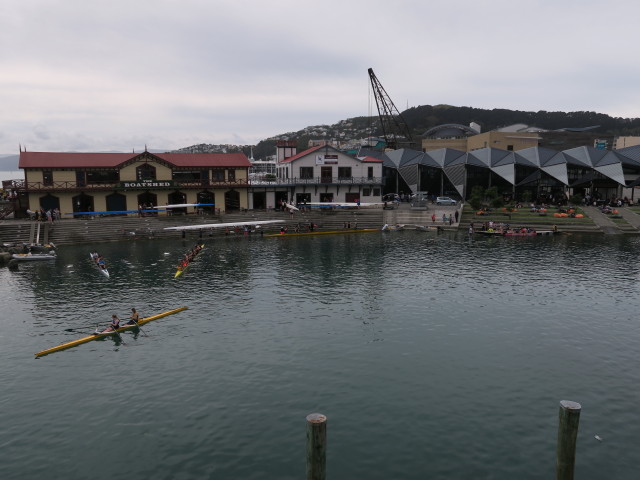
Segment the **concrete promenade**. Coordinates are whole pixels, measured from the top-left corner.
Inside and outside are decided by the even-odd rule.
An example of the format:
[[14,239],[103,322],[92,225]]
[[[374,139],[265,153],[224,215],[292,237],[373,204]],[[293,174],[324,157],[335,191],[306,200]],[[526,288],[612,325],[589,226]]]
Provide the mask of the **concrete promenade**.
[[[446,231],[466,230],[471,222],[477,222],[487,217],[478,218],[468,213],[462,214],[462,205],[450,206],[438,206],[430,203],[426,209],[413,209],[409,203],[401,203],[392,209],[342,209],[322,211],[297,212],[293,215],[279,211],[251,211],[212,215],[161,216],[139,217],[135,216],[65,219],[51,224],[26,220],[0,220],[0,243],[29,243],[31,239],[38,239],[40,243],[53,242],[60,245],[132,240],[146,238],[181,237],[181,232],[163,230],[169,226],[266,220],[279,220],[283,223],[263,227],[264,234],[278,232],[281,225],[286,224],[291,229],[300,224],[314,223],[319,230],[340,230],[346,228],[380,228],[384,225],[405,225],[405,229],[435,226]],[[627,234],[640,235],[640,216],[627,207],[618,208],[622,220],[617,222],[608,215],[603,214],[597,207],[583,207],[589,223],[564,225],[559,228],[560,232],[606,234],[612,235]],[[532,226],[541,230],[551,230],[555,222],[552,216],[548,216],[540,223]],[[206,229],[205,236],[225,235],[225,231]],[[188,238],[203,234],[196,230],[188,233]],[[501,212],[497,216],[502,222],[506,219]],[[458,210],[458,223],[454,220]],[[38,223],[41,228],[37,232]]]
[[627,207],[621,207],[617,209],[619,214],[627,223],[616,223],[610,216],[603,213],[601,211],[598,207],[591,206],[587,206],[582,208],[587,216],[588,215],[604,234],[618,235],[621,234],[636,234],[640,233],[640,216]]

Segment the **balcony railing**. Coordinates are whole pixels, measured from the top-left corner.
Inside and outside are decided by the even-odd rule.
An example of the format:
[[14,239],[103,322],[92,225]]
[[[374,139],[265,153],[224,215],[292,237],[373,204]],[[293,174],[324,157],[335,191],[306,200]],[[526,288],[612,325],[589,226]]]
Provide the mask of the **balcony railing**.
[[[102,191],[125,190],[121,185],[121,182],[97,182],[93,183],[65,181],[61,182],[57,181],[44,183],[45,182],[35,182],[17,181],[13,187],[17,191],[56,191],[60,192],[69,191]],[[163,188],[177,189],[219,187],[248,187],[250,183],[246,180],[240,179],[233,181],[214,181],[210,180],[174,181],[172,186]],[[126,188],[126,190],[146,190],[146,187],[134,188]]]
[[[313,177],[311,178],[290,178],[286,179],[278,178],[269,179],[263,178],[254,178],[248,181],[243,179],[232,181],[198,180],[188,181],[174,181],[172,186],[163,188],[178,189],[207,188],[223,187],[230,188],[234,187],[265,186],[332,185],[380,185],[384,183],[384,177]],[[103,191],[126,190],[121,186],[121,182],[101,182],[89,183],[72,181],[36,182],[17,181],[13,188],[17,191],[27,192],[28,191],[68,192],[77,191]],[[127,188],[127,190],[146,190],[142,188]]]
[[249,181],[250,186],[263,186],[267,185],[282,186],[311,185],[326,185],[330,184],[339,185],[381,185],[384,181],[384,177],[313,177],[311,178],[275,178],[271,179],[261,178],[254,178]]

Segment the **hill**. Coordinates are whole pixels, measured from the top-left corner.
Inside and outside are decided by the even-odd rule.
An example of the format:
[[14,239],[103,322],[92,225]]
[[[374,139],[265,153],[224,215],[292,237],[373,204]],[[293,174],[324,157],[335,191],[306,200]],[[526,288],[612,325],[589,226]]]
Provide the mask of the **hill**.
[[599,113],[586,111],[568,112],[552,112],[544,111],[532,112],[503,109],[480,109],[469,107],[456,107],[445,105],[427,106],[412,107],[401,114],[416,136],[420,135],[430,128],[440,124],[454,123],[468,125],[471,121],[480,124],[483,132],[489,131],[505,126],[520,123],[538,127],[547,130],[556,130],[564,128],[577,128],[597,126],[592,132],[613,135],[640,135],[640,118],[630,119],[615,117]]
[[[479,124],[484,132],[505,126],[520,123],[538,127],[547,130],[555,130],[566,128],[596,127],[590,132],[613,136],[623,135],[640,136],[640,118],[622,118],[594,112],[583,111],[573,112],[552,112],[544,111],[532,112],[503,109],[481,109],[470,107],[459,107],[447,105],[426,105],[410,108],[401,113],[415,138],[420,138],[426,131],[434,126],[451,123],[468,125],[472,122]],[[306,149],[310,139],[336,140],[342,144],[382,135],[379,118],[375,117],[356,117],[340,121],[332,125],[321,125],[309,126],[296,132],[288,132],[260,141],[257,145],[251,146],[201,144],[181,149],[176,151],[211,152],[224,152],[241,151],[250,157],[252,149],[254,158],[263,159],[274,154],[276,142],[280,140],[297,140],[299,151]]]

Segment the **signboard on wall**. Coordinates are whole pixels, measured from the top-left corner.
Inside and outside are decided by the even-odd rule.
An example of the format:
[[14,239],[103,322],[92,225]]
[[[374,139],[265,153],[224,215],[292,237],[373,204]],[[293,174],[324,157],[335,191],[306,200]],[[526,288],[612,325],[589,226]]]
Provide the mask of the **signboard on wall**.
[[165,188],[170,188],[174,187],[174,182],[171,180],[157,181],[159,180],[139,180],[137,181],[128,181],[120,182],[119,188],[128,189],[142,189]]
[[336,154],[325,154],[323,155],[316,155],[316,165],[329,165],[338,164],[338,155]]
[[596,139],[595,141],[594,139],[594,148],[596,149],[600,149],[604,150],[607,149],[608,144],[607,140],[600,139]]

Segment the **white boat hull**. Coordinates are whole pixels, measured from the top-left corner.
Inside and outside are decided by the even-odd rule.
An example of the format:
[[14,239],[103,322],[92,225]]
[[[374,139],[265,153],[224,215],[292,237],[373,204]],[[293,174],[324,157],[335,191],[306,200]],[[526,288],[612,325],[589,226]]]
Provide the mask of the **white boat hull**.
[[32,254],[13,254],[12,257],[20,261],[34,261],[51,260],[55,260],[56,256],[55,254]]

